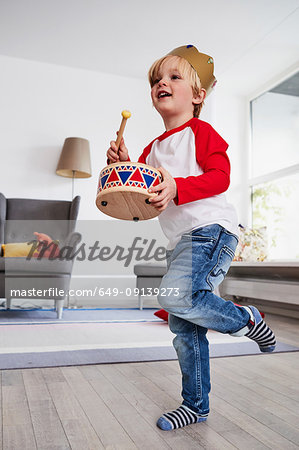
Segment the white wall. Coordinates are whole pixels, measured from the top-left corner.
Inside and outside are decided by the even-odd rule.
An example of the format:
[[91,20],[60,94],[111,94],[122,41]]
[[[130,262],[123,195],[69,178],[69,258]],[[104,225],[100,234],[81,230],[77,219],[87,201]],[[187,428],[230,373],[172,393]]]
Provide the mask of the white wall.
[[95,199],[99,172],[106,164],[106,153],[110,140],[115,138],[115,133],[121,123],[121,110],[130,109],[133,117],[128,121],[125,135],[132,159],[137,158],[141,150],[157,132],[163,131],[159,117],[152,110],[149,94],[149,89],[146,80],[128,78],[59,66],[0,56],[0,96],[1,100],[0,113],[1,141],[1,181],[0,190],[8,197],[63,199],[69,200],[71,196],[71,179],[61,177],[54,174],[65,137],[76,136],[86,138],[90,141],[92,170],[93,174],[92,179],[75,179],[75,194],[82,195],[80,217],[86,219],[106,218],[95,207]]

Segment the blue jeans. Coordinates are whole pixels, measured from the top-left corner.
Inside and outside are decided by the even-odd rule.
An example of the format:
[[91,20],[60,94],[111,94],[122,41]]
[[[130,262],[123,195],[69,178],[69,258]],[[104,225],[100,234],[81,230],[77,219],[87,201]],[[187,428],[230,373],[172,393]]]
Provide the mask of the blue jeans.
[[173,251],[167,253],[168,271],[161,283],[158,299],[160,304],[169,314],[169,329],[177,336],[172,341],[177,353],[182,375],[182,390],[183,404],[199,414],[207,414],[209,410],[210,374],[209,361],[209,343],[206,336],[208,329],[216,330],[222,333],[234,333],[246,326],[250,318],[249,314],[244,308],[236,306],[233,302],[224,300],[213,293],[214,289],[222,282],[231,264],[238,241],[237,237],[218,224],[215,224],[199,228],[183,236]]

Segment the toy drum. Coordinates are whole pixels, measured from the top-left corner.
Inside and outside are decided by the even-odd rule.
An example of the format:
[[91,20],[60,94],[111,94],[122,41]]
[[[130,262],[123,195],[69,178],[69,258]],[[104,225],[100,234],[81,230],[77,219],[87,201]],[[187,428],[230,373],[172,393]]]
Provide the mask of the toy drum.
[[161,173],[156,169],[146,164],[129,162],[118,162],[106,166],[100,173],[97,197],[96,202],[97,207],[104,213],[115,218],[134,221],[150,219],[159,215],[159,211],[151,205],[148,199],[158,194],[152,194],[148,193],[148,189],[161,183],[162,179]]

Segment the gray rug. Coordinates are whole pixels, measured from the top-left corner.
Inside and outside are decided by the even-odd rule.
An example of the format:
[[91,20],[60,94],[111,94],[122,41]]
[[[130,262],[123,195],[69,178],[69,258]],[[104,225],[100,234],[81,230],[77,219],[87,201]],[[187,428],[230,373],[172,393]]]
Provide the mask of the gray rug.
[[[0,354],[0,369],[12,369],[35,368],[98,364],[115,363],[141,362],[171,360],[177,359],[175,351],[172,346],[167,347],[122,348],[65,351],[42,352],[30,353],[22,353]],[[212,358],[223,357],[249,355],[269,355],[260,352],[256,343],[248,341],[233,344],[224,343],[210,344],[210,355]],[[299,351],[298,347],[278,342],[275,352],[294,352]]]
[[153,314],[158,309],[154,308],[148,308],[141,310],[138,308],[91,308],[85,309],[82,308],[78,309],[64,309],[62,319],[57,319],[55,309],[12,309],[8,310],[4,309],[0,309],[0,325],[31,324],[47,324],[51,323],[55,324],[76,323],[92,323],[115,322],[133,322],[162,321]]

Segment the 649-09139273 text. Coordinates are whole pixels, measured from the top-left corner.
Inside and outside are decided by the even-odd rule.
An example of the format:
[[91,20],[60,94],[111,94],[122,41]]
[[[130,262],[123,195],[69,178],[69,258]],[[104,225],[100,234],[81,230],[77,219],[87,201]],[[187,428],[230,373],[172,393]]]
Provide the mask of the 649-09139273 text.
[[124,295],[128,297],[137,296],[158,296],[156,295],[164,296],[168,296],[172,295],[175,296],[179,296],[179,288],[132,288],[128,288],[120,290],[119,288],[99,288],[98,295],[103,296],[112,296],[114,297],[120,295]]

